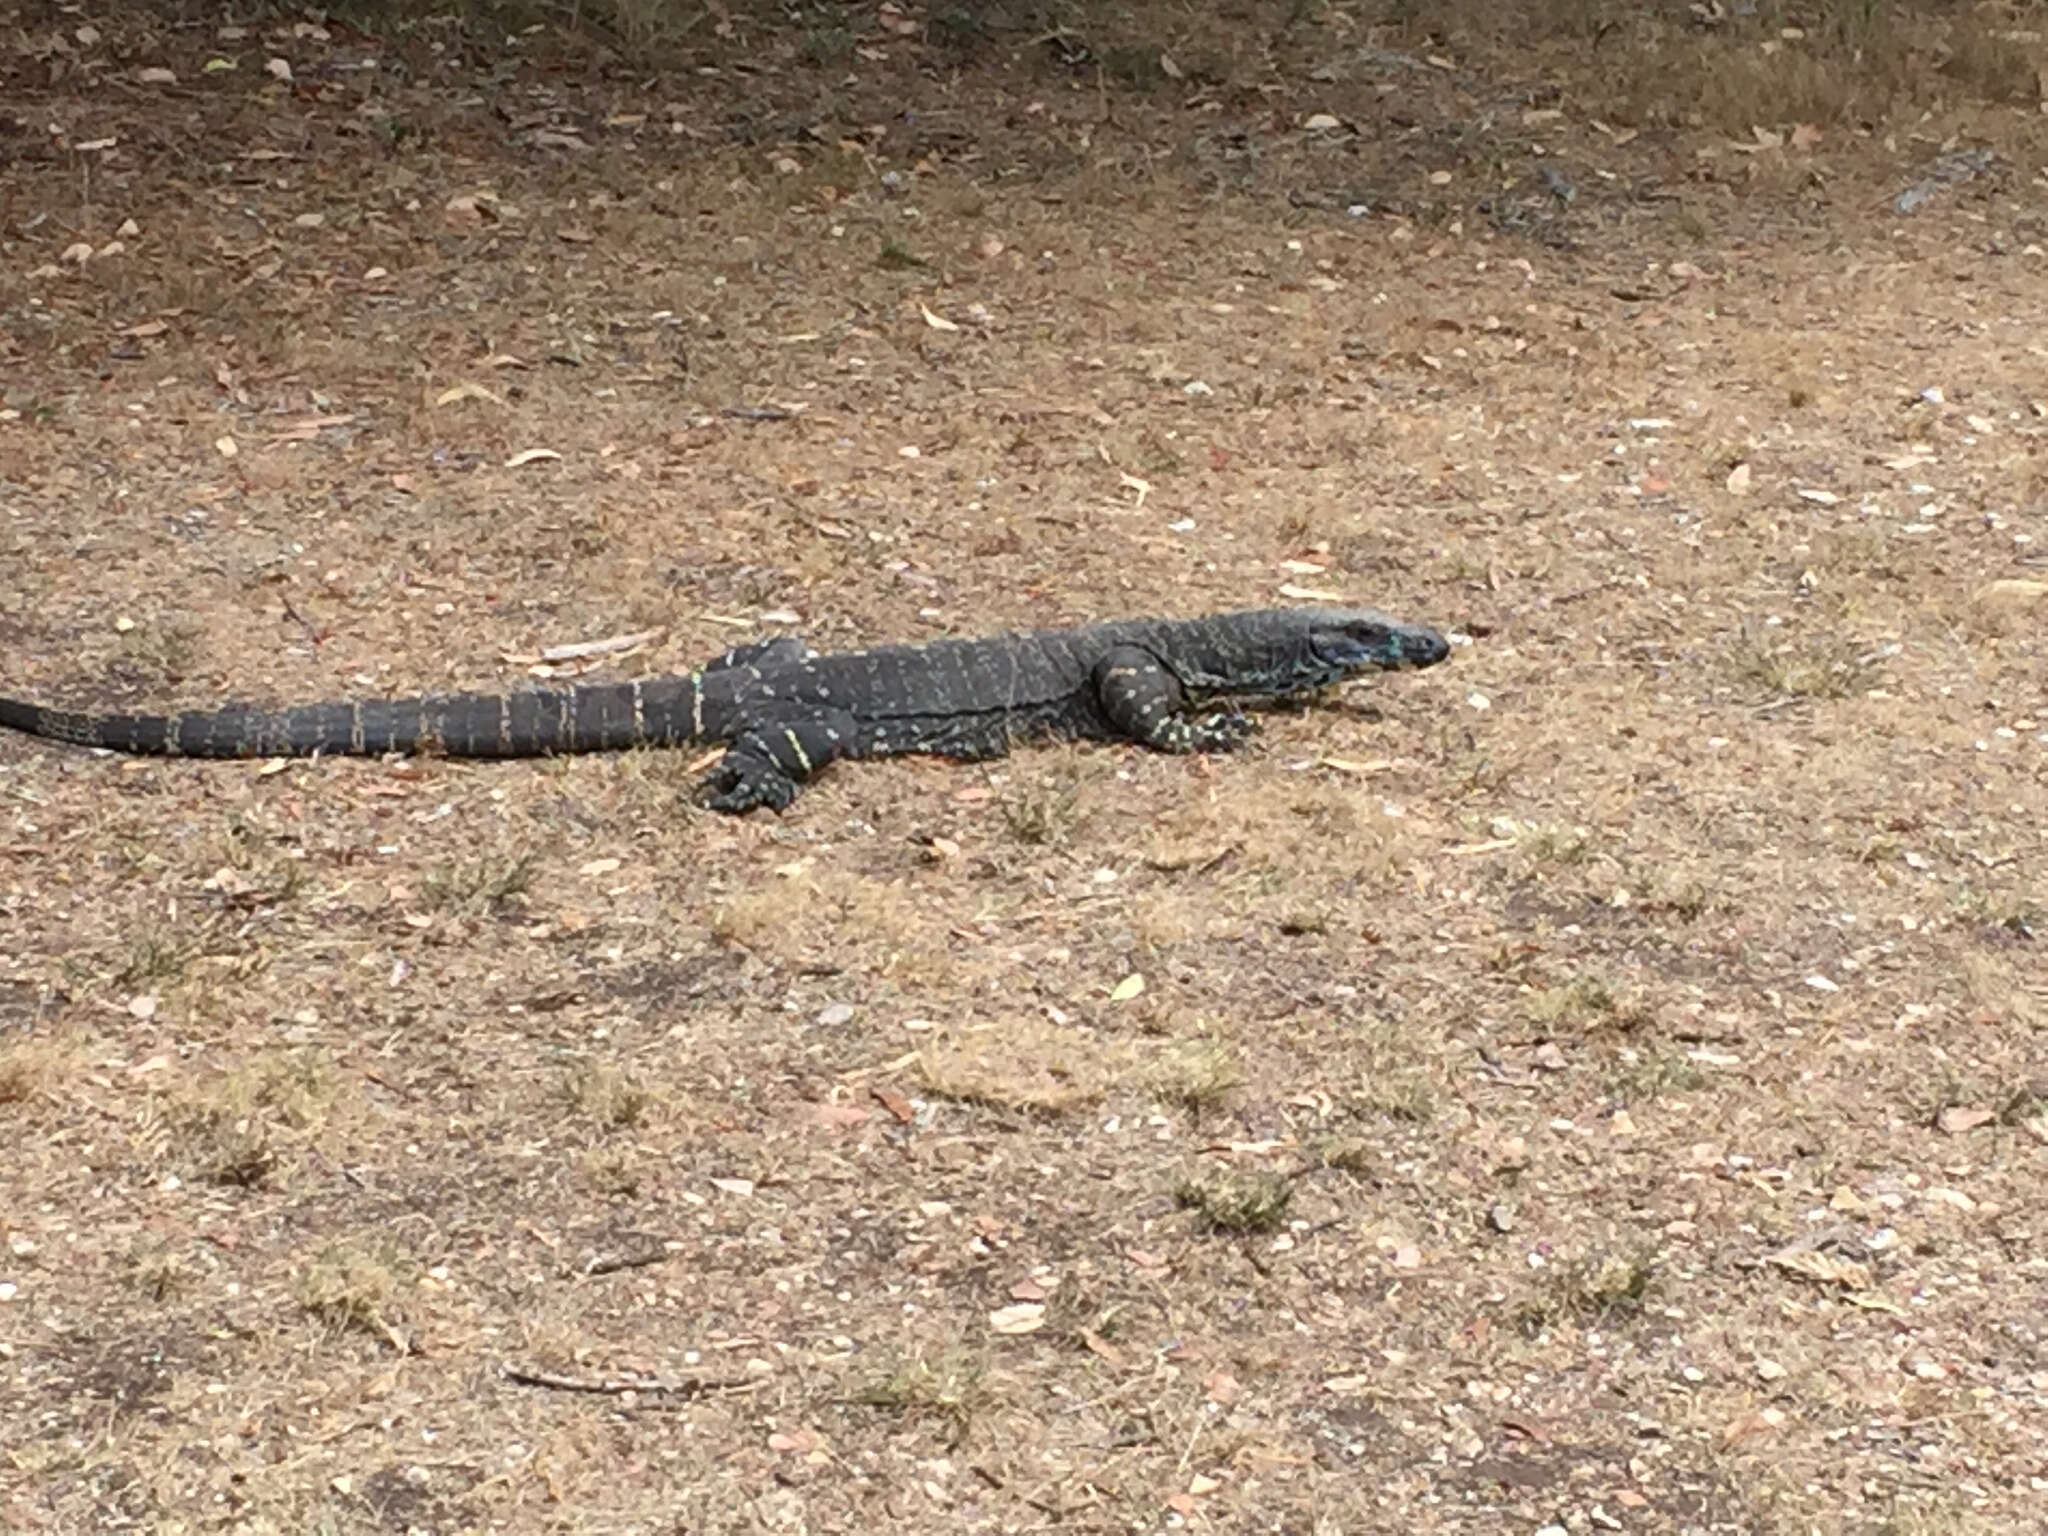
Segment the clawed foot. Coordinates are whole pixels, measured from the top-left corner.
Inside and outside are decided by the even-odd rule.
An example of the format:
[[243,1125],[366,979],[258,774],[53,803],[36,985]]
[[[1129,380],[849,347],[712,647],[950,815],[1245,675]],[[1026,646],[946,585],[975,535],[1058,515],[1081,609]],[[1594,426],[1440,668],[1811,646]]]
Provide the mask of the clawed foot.
[[1190,743],[1194,750],[1209,752],[1229,752],[1243,746],[1257,731],[1256,721],[1239,710],[1215,713],[1190,722]]
[[701,787],[709,796],[706,802],[711,809],[728,814],[741,814],[763,807],[779,812],[793,802],[798,786],[784,774],[752,765],[732,765],[729,758],[704,776]]

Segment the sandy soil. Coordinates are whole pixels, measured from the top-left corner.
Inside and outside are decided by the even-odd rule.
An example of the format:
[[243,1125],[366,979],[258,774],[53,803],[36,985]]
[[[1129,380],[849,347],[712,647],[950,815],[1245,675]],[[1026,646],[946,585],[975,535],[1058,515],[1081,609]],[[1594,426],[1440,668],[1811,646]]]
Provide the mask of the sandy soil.
[[[0,74],[0,624],[6,693],[75,706],[186,705],[529,684],[542,647],[660,629],[589,677],[680,669],[742,638],[795,629],[819,647],[1337,594],[1455,632],[1453,660],[1278,718],[1231,760],[1050,748],[982,768],[912,760],[835,768],[779,820],[696,810],[691,753],[514,763],[147,764],[0,740],[0,1524],[43,1531],[2018,1531],[2039,1518],[2044,1482],[2048,716],[2043,123],[2032,107],[1932,107],[1862,131],[1622,126],[1588,110],[1585,50],[1411,48],[1329,12],[1216,25],[1140,12],[1118,36],[994,37],[890,7],[705,27],[665,73],[538,34],[507,48],[438,24],[390,34],[34,11]],[[1893,200],[1937,166],[1970,169],[1906,215]]]

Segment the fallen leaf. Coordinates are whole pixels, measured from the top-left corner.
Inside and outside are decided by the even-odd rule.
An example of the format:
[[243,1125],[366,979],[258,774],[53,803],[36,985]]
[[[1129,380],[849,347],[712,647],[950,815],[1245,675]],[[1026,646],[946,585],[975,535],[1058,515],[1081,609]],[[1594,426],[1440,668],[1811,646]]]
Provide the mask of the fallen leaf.
[[1043,1302],[1048,1294],[1045,1287],[1033,1278],[1027,1276],[1012,1285],[1009,1294],[1013,1300],[1020,1301]]
[[848,1105],[822,1103],[812,1106],[813,1114],[817,1123],[825,1127],[834,1129],[855,1127],[866,1123],[871,1117],[871,1111],[863,1107]]
[[544,448],[533,448],[516,453],[507,460],[504,467],[511,469],[518,468],[530,463],[545,460],[559,460],[562,456],[559,452]]
[[1134,972],[1120,980],[1109,992],[1109,1001],[1120,1003],[1131,1000],[1143,993],[1146,987],[1146,982],[1143,974]]
[[1080,1334],[1085,1347],[1112,1366],[1123,1366],[1124,1356],[1120,1350],[1092,1330],[1083,1329]]
[[664,638],[668,632],[665,626],[590,641],[565,643],[544,647],[539,654],[542,661],[552,662],[579,659],[602,654],[615,654],[632,651]]
[[1992,581],[1976,591],[1974,598],[1979,604],[2010,607],[2028,607],[2048,597],[2048,581],[2011,578]]
[[1732,1447],[1743,1440],[1775,1431],[1785,1422],[1785,1413],[1778,1408],[1765,1408],[1760,1411],[1740,1416],[1724,1428],[1721,1439],[1724,1448]]
[[1857,1261],[1809,1249],[1770,1255],[1768,1261],[1788,1271],[1825,1284],[1838,1285],[1846,1290],[1859,1291],[1868,1289],[1872,1281],[1868,1267]]
[[[1357,761],[1335,757],[1323,757],[1318,760],[1318,765],[1354,776],[1363,776],[1386,771],[1394,767],[1392,759],[1377,758],[1364,761]],[[1507,846],[1514,846],[1513,841],[1508,839]]]
[[1021,1335],[1037,1331],[1044,1326],[1045,1308],[1041,1303],[1025,1302],[997,1309],[989,1314],[990,1326],[995,1333],[1005,1335]]
[[505,404],[500,396],[481,384],[465,381],[449,388],[434,398],[433,404],[438,408],[470,399],[482,399],[498,404]]
[[961,329],[958,324],[935,313],[928,307],[921,304],[920,309],[925,322],[929,328],[945,332],[957,332]]
[[1984,1107],[1949,1106],[1942,1109],[1937,1116],[1937,1125],[1942,1132],[1952,1135],[1959,1135],[1997,1120],[1997,1111]]
[[755,1182],[742,1178],[714,1178],[709,1181],[713,1187],[723,1192],[741,1197],[750,1196],[755,1190]]
[[877,1086],[871,1089],[872,1096],[901,1124],[910,1125],[916,1117],[913,1107],[901,1093],[887,1087]]
[[1746,462],[1736,464],[1730,471],[1725,482],[1728,493],[1736,495],[1747,495],[1751,489],[1752,479],[1751,466]]
[[1219,1370],[1204,1379],[1203,1388],[1206,1397],[1221,1406],[1227,1407],[1235,1403],[1242,1394],[1241,1384],[1229,1373]]

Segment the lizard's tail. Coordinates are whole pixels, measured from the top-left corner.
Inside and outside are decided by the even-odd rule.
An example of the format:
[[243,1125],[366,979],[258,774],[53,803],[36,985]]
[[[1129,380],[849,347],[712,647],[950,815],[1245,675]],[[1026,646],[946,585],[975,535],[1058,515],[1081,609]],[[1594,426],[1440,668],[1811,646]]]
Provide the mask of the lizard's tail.
[[561,690],[538,690],[505,694],[459,694],[384,701],[332,702],[267,711],[238,706],[177,714],[101,714],[60,711],[0,697],[0,726],[44,738],[125,753],[216,758],[328,755],[373,756],[389,752],[422,753],[471,758],[527,757],[673,743],[686,739],[691,720],[639,683],[626,683]]

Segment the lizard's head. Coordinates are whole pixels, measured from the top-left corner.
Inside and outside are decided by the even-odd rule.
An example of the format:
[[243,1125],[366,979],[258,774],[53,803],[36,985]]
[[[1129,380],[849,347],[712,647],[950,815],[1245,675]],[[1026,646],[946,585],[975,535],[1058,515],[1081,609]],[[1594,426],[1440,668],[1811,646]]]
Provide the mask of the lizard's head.
[[1193,621],[1170,663],[1183,684],[1200,692],[1275,697],[1299,696],[1368,672],[1428,667],[1445,659],[1449,648],[1443,636],[1433,629],[1402,622],[1370,609],[1302,608],[1264,610]]
[[1297,611],[1305,634],[1307,652],[1330,673],[1330,682],[1365,671],[1411,669],[1431,666],[1445,659],[1450,649],[1444,637],[1434,629],[1400,622],[1383,613],[1367,609],[1315,609]]

